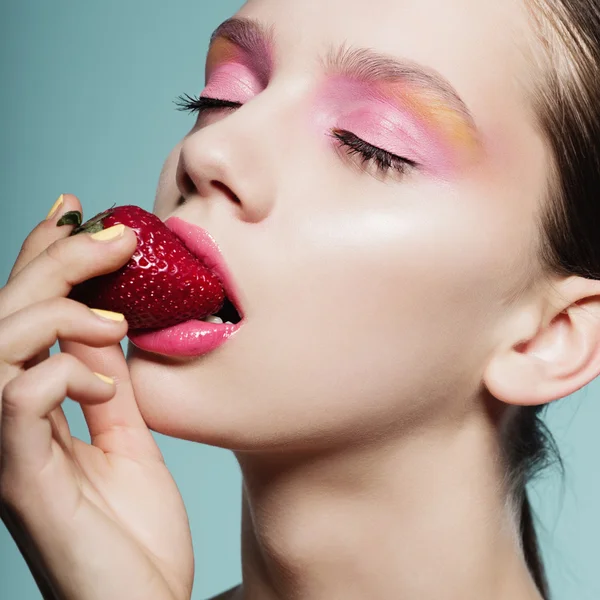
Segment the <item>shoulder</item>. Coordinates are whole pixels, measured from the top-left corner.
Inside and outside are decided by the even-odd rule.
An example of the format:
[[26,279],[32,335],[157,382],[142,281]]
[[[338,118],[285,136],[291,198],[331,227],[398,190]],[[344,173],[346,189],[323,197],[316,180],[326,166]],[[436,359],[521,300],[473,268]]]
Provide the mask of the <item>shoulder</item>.
[[236,600],[238,594],[241,590],[241,584],[224,592],[208,600]]

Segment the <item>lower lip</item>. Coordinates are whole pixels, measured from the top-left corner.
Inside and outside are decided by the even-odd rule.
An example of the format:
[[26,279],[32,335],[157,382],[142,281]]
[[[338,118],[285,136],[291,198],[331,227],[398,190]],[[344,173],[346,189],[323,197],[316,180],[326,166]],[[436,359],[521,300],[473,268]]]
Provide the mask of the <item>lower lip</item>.
[[129,331],[128,336],[133,344],[142,350],[172,357],[196,357],[209,353],[222,345],[240,329],[241,323],[235,325],[229,324],[214,324],[196,320],[192,320],[181,324],[164,329],[146,332]]

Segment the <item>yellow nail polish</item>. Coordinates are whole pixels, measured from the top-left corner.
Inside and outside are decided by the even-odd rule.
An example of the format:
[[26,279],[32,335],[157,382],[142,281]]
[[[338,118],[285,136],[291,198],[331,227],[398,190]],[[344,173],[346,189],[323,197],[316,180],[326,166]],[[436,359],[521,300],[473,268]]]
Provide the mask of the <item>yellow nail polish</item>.
[[111,311],[108,311],[100,309],[89,309],[96,315],[103,319],[116,322],[123,322],[124,318],[124,314]]
[[110,384],[110,385],[114,385],[114,379],[111,378],[96,372],[94,372],[95,375],[104,382]]
[[106,241],[113,240],[123,235],[125,227],[123,224],[118,224],[93,234],[90,236],[95,240],[102,241]]
[[57,200],[55,202],[49,212],[46,218],[46,220],[50,220],[56,213],[58,210],[62,205],[64,201],[64,196],[62,193]]

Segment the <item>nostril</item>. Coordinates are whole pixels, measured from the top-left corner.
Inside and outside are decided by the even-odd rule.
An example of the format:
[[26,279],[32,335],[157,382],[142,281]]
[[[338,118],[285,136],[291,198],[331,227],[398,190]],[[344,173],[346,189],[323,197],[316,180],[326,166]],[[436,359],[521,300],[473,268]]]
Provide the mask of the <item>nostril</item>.
[[240,200],[237,196],[228,186],[217,180],[212,180],[211,185],[215,188],[220,191],[236,204],[241,204]]

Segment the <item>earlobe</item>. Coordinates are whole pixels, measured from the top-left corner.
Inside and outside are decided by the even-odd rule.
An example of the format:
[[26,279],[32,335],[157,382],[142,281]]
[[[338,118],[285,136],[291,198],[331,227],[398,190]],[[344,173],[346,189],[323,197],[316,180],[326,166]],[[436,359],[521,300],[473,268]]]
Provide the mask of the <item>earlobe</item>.
[[[600,282],[580,279],[587,284],[584,290],[579,287],[580,296],[583,291],[595,293],[583,298],[573,298],[566,308],[554,316],[548,325],[540,324],[533,335],[515,337],[515,341],[510,347],[498,348],[489,361],[484,372],[484,384],[494,397],[507,404],[527,406],[546,404],[573,394],[600,375],[600,299],[596,294],[600,293]],[[574,292],[572,281],[570,291]]]
[[484,383],[489,392],[497,399],[507,404],[518,405],[537,405],[542,404],[546,401],[542,392],[543,382],[548,380],[548,376],[545,362],[535,357],[513,348],[495,353],[489,361],[484,374]]

